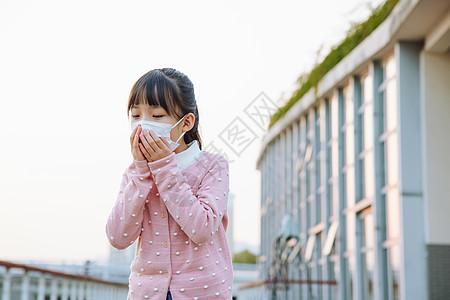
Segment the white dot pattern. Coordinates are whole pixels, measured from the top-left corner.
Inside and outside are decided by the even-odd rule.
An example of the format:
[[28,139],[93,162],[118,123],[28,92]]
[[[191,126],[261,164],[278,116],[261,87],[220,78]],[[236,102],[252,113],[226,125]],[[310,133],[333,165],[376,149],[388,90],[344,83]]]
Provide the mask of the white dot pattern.
[[[230,254],[223,224],[223,218],[227,218],[226,211],[228,187],[228,164],[223,156],[203,151],[204,160],[197,160],[181,172],[177,165],[175,153],[170,154],[167,158],[148,163],[144,161],[135,161],[125,172],[116,203],[107,221],[106,231],[110,244],[117,249],[125,249],[136,241],[138,250],[130,278],[128,299],[165,299],[166,290],[170,288],[174,299],[231,299],[232,272]],[[158,187],[151,189],[154,182]],[[162,263],[171,260],[170,264]],[[194,279],[201,276],[201,280]]]

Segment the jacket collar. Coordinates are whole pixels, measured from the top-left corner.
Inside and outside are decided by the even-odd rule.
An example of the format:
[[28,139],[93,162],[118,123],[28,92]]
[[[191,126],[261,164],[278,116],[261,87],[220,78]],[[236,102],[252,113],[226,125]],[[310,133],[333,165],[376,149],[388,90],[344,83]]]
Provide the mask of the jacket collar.
[[175,153],[175,157],[177,161],[178,168],[182,171],[198,159],[203,153],[203,151],[199,149],[198,140],[194,140],[187,144],[188,148],[183,151],[179,153]]

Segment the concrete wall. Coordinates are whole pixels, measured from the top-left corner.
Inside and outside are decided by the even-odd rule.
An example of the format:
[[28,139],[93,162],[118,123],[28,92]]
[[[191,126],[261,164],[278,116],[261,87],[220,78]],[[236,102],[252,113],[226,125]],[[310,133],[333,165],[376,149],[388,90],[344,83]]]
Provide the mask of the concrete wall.
[[445,244],[450,245],[450,178],[449,174],[450,170],[450,54],[442,55],[422,53],[421,58],[422,112],[424,147],[423,151],[424,155],[424,181],[426,225],[425,239],[427,244]]

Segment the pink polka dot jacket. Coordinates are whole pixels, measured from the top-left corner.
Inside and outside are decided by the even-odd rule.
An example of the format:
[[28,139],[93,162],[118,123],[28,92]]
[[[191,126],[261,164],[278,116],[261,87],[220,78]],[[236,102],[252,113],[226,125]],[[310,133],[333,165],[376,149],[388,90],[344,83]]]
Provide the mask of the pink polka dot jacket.
[[125,171],[117,199],[106,224],[106,234],[111,245],[118,249],[124,249],[137,242],[135,257],[131,265],[131,273],[129,283],[128,299],[157,299],[165,300],[169,288],[174,300],[189,299],[232,299],[232,290],[233,272],[230,252],[226,237],[226,231],[228,222],[227,205],[229,186],[228,162],[222,155],[201,151],[198,158],[183,170],[178,167],[175,152],[164,158],[151,162],[135,160]]

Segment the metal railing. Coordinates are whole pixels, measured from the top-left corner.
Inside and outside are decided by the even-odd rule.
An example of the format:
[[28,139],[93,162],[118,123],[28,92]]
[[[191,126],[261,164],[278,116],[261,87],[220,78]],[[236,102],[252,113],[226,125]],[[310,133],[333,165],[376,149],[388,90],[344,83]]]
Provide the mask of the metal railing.
[[41,268],[27,265],[14,263],[0,260],[0,299],[3,300],[70,300],[121,300],[126,299],[129,285],[125,284],[107,281],[83,275],[75,275]]

